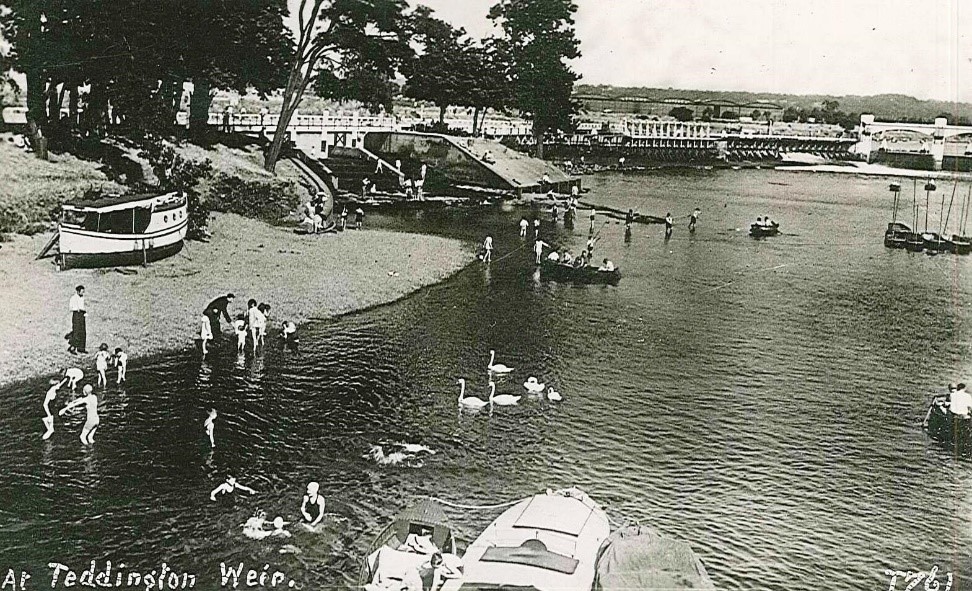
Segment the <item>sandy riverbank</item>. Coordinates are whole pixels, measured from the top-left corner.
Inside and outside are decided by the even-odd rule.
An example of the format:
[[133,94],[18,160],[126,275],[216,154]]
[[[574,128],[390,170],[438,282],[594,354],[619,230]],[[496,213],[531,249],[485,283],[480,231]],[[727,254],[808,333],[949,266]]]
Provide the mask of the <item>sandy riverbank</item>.
[[[101,342],[123,347],[133,357],[190,347],[198,330],[198,316],[209,301],[229,291],[237,296],[230,312],[242,312],[249,297],[272,304],[270,329],[275,331],[284,318],[299,321],[330,316],[389,302],[456,272],[473,259],[473,252],[458,241],[435,237],[367,230],[309,237],[232,214],[221,214],[210,225],[214,237],[210,243],[191,243],[178,255],[126,274],[110,269],[56,271],[50,259],[35,261],[34,257],[50,235],[17,236],[0,250],[0,275],[4,286],[0,291],[4,303],[0,323],[0,385],[78,366],[90,375],[94,372],[94,353]],[[78,283],[86,286],[88,355],[69,355],[64,335],[70,330],[69,299]]]

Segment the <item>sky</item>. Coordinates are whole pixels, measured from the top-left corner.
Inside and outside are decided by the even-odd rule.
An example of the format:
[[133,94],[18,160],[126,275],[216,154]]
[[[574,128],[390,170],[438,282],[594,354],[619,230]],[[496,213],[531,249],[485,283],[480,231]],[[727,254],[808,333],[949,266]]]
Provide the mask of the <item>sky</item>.
[[[572,64],[584,83],[683,89],[735,90],[805,94],[864,95],[895,93],[940,100],[972,102],[972,0],[577,0],[576,30],[582,56]],[[480,38],[495,32],[486,16],[494,0],[409,0],[411,4],[426,4],[442,18]]]

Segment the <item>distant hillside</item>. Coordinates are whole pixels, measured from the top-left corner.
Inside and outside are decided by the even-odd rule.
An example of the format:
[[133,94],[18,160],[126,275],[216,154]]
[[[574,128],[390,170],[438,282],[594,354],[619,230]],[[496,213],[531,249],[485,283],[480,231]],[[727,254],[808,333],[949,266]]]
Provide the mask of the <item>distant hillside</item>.
[[840,110],[849,113],[871,112],[880,120],[930,122],[937,116],[948,113],[950,123],[969,124],[972,119],[972,104],[929,100],[920,100],[910,96],[895,94],[887,94],[866,96],[800,95],[730,91],[685,90],[636,87],[619,87],[600,85],[577,85],[574,90],[578,94],[587,94],[616,98],[624,96],[647,97],[659,99],[670,98],[683,98],[693,100],[710,100],[719,99],[747,103],[758,101],[770,101],[786,107],[792,107],[809,111],[815,107],[821,107],[825,100],[838,100]]

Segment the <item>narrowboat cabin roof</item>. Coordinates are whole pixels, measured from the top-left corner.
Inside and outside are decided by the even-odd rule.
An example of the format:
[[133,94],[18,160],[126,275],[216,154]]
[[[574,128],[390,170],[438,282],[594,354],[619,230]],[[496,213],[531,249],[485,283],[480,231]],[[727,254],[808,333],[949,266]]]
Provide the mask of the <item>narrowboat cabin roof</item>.
[[163,194],[155,193],[147,193],[120,195],[114,194],[94,198],[80,199],[66,202],[61,206],[65,210],[105,213],[106,212],[130,209],[137,207],[150,207],[155,202],[178,201],[182,199],[182,193],[175,191]]

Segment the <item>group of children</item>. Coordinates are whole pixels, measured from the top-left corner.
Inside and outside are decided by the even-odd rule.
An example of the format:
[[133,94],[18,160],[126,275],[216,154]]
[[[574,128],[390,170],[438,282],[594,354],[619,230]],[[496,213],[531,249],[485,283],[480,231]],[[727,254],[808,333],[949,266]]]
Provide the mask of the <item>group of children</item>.
[[[72,393],[76,392],[77,386],[85,375],[80,368],[70,368],[64,371],[63,377],[50,379],[50,387],[46,393],[43,403],[45,415],[42,419],[45,430],[41,439],[48,440],[54,432],[54,417],[49,406],[55,400],[59,390],[66,385]],[[81,444],[93,444],[94,434],[100,422],[97,407],[99,401],[92,385],[88,384],[82,387],[82,396],[71,401],[58,412],[61,417],[68,411],[80,405],[86,405],[86,421],[80,434]],[[114,354],[109,353],[109,346],[102,342],[96,355],[97,385],[103,388],[107,387],[107,371],[110,364],[117,368],[116,385],[126,381],[128,356],[121,347],[115,348]]]
[[[232,323],[237,340],[237,352],[242,355],[245,351],[248,335],[254,353],[258,346],[264,344],[267,330],[267,323],[271,308],[269,304],[259,303],[254,299],[250,299],[247,304],[247,311],[236,316]],[[205,310],[199,320],[199,337],[203,358],[208,352],[208,343],[220,337],[213,330],[214,325],[212,318],[222,312],[216,308]],[[295,351],[297,345],[296,324],[291,321],[282,322],[281,333],[283,337],[283,345]],[[219,325],[215,324],[217,332]]]

